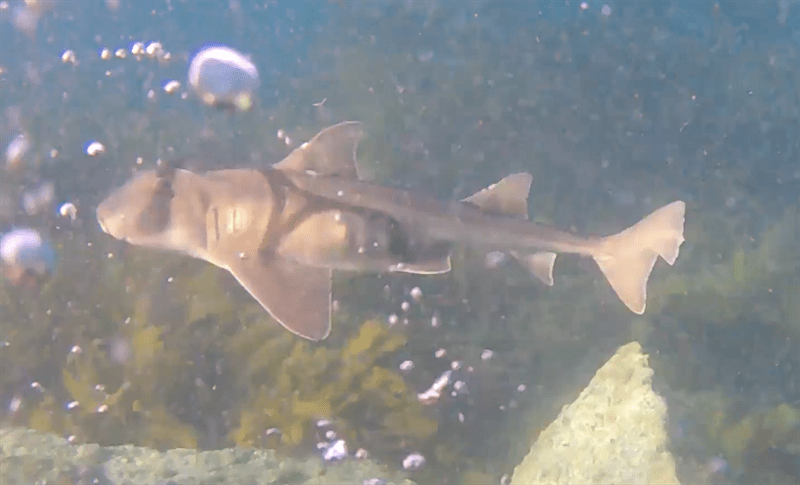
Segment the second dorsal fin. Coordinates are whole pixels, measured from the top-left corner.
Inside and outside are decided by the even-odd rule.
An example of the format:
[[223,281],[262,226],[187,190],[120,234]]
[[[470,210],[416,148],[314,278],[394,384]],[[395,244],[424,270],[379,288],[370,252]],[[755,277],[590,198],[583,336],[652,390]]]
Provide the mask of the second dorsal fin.
[[470,203],[489,213],[510,216],[527,219],[528,215],[527,199],[533,176],[524,172],[509,175],[492,185],[462,200],[462,202]]
[[356,153],[358,145],[364,133],[360,122],[354,121],[346,121],[324,129],[310,140],[294,150],[285,158],[273,167],[283,171],[305,172],[310,171],[318,175],[329,176],[337,176],[345,178],[357,179]]

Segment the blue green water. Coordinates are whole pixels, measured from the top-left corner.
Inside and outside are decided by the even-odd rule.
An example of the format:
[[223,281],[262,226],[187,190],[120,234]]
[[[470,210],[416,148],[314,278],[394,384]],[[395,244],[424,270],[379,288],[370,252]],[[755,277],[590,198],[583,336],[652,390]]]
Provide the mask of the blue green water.
[[[791,483],[799,472],[784,462],[798,457],[800,382],[800,251],[798,217],[800,186],[800,4],[796,1],[488,1],[304,2],[99,0],[79,1],[0,2],[0,234],[19,226],[36,228],[55,243],[60,261],[51,279],[34,288],[16,286],[6,277],[0,287],[0,416],[4,424],[35,427],[80,441],[216,448],[237,444],[278,448],[287,453],[319,454],[313,420],[290,409],[277,421],[261,417],[245,430],[242,415],[289,401],[306,375],[303,394],[340,403],[352,397],[361,407],[330,416],[354,449],[361,447],[394,469],[412,452],[424,453],[428,463],[414,475],[420,483],[499,483],[527,453],[530,443],[619,346],[636,339],[650,356],[655,390],[667,399],[671,448],[685,483]],[[674,199],[687,201],[686,240],[674,267],[658,263],[648,284],[648,313],[636,319],[618,302],[592,260],[558,258],[553,289],[543,287],[511,263],[487,269],[484,256],[465,249],[454,257],[453,272],[447,276],[336,275],[333,295],[342,308],[330,339],[322,344],[302,344],[268,319],[228,275],[188,258],[127,247],[101,233],[93,216],[96,204],[140,167],[153,167],[158,159],[189,158],[197,170],[275,163],[322,128],[343,120],[361,120],[367,129],[358,162],[374,181],[447,199],[463,198],[515,171],[532,172],[531,218],[583,234],[612,234]],[[253,110],[233,115],[206,107],[187,89],[186,72],[191,55],[207,43],[223,43],[248,54],[261,73],[261,87]],[[384,388],[342,386],[320,398],[319,388],[346,373],[347,345],[371,318],[404,343],[369,351],[369,368],[352,371],[364,381],[373,367],[397,376],[399,405]],[[453,365],[463,393],[451,387],[434,405],[418,405],[415,397]],[[21,206],[22,195],[45,182],[53,182],[56,196],[31,215]],[[277,439],[267,431],[283,422],[306,429],[298,441]],[[131,55],[132,44],[160,42],[169,58]],[[16,163],[9,163],[6,148],[21,134],[30,145]],[[65,201],[79,209],[74,222],[57,212]],[[98,157],[85,153],[92,140],[106,147]],[[162,89],[170,79],[182,82],[176,94]],[[61,61],[66,50],[73,51],[75,62]],[[259,401],[259,385],[273,392]],[[297,379],[278,384],[279,372]],[[416,286],[424,295],[418,302],[410,294]]]

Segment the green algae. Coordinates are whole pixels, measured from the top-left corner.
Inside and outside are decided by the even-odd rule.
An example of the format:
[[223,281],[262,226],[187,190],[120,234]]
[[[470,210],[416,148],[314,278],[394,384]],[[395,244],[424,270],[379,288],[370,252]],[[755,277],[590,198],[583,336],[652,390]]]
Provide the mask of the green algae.
[[[103,445],[133,444],[161,449],[205,447],[206,431],[186,408],[194,402],[203,419],[231,416],[220,445],[235,444],[277,448],[287,452],[310,443],[314,424],[320,418],[328,419],[350,446],[372,446],[372,452],[398,450],[406,445],[425,446],[436,434],[438,426],[398,372],[386,366],[392,354],[406,345],[406,337],[375,321],[366,321],[349,340],[327,342],[329,346],[305,342],[279,326],[254,302],[245,299],[242,291],[232,297],[220,282],[220,271],[207,265],[187,263],[167,255],[131,249],[122,257],[116,253],[99,257],[83,242],[61,241],[59,250],[79,256],[64,260],[37,300],[21,298],[18,289],[2,282],[0,301],[4,308],[0,322],[9,343],[0,355],[5,370],[30,366],[40,375],[40,396],[27,399],[19,411],[7,417],[7,424],[23,424],[32,428]],[[91,292],[79,298],[83,287],[68,283],[85,270],[98,275]],[[10,392],[21,383],[13,372],[3,372],[0,383]],[[279,428],[278,440],[263,435],[268,428]],[[203,371],[203,359],[211,359],[212,371]],[[25,352],[23,348],[38,348],[35,356]],[[54,327],[59,329],[58,339],[52,339]],[[35,369],[57,369],[49,374]]]
[[[251,390],[249,399],[242,407],[238,426],[231,431],[230,439],[238,445],[251,446],[264,442],[265,430],[274,428],[281,432],[267,441],[269,445],[285,449],[306,443],[317,419],[327,419],[353,447],[377,443],[422,444],[437,432],[437,424],[424,410],[399,374],[378,364],[380,359],[404,346],[407,338],[376,321],[366,321],[357,334],[341,350],[330,349],[288,337],[286,332],[276,335],[269,329],[258,326],[245,329],[231,340],[227,349],[233,359],[238,361],[243,385]],[[376,430],[366,432],[363,428],[365,417],[373,414],[379,417]]]
[[722,455],[738,474],[753,464],[761,454],[774,447],[796,447],[800,444],[798,432],[800,428],[800,410],[796,404],[783,403],[770,408],[756,410],[740,417],[733,411],[728,399],[717,390],[698,394],[695,398],[697,417],[706,434],[706,446]]
[[[716,324],[734,324],[755,318],[762,322],[779,325],[796,334],[800,331],[800,321],[796,296],[800,285],[797,255],[800,251],[800,243],[796,234],[798,211],[797,205],[786,208],[785,215],[760,234],[749,246],[743,245],[732,250],[722,262],[693,265],[695,270],[680,272],[674,271],[652,285],[650,310],[656,311],[663,310],[692,321],[699,321]],[[720,234],[696,233],[696,246],[704,245],[704,239],[719,238]],[[703,221],[694,221],[692,225],[699,226]]]

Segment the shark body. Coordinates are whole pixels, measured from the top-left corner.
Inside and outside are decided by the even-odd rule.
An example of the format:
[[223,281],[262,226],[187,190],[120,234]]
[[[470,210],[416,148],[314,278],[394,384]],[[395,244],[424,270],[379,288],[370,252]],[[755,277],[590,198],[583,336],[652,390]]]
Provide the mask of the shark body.
[[553,285],[552,271],[557,252],[592,256],[621,300],[631,311],[641,314],[645,309],[647,280],[658,255],[672,265],[682,244],[685,204],[679,200],[660,208],[630,228],[608,237],[582,237],[527,221],[527,199],[532,177],[526,173],[513,174],[461,201],[444,201],[362,181],[358,175],[355,152],[364,132],[359,122],[343,122],[326,129],[268,169],[229,169],[197,173],[174,167],[142,171],[112,193],[97,207],[97,217],[103,232],[135,245],[177,251],[226,269],[279,323],[296,334],[311,340],[325,339],[330,331],[332,270],[434,274],[450,271],[450,251],[457,242],[489,251],[507,251],[544,283]]

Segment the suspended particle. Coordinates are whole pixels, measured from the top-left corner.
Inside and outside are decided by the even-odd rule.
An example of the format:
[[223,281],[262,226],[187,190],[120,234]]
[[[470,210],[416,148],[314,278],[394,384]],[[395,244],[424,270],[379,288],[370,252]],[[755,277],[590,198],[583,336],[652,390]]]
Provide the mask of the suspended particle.
[[181,83],[179,81],[175,80],[171,80],[164,84],[163,90],[167,93],[171,94],[175,93],[181,87]]

